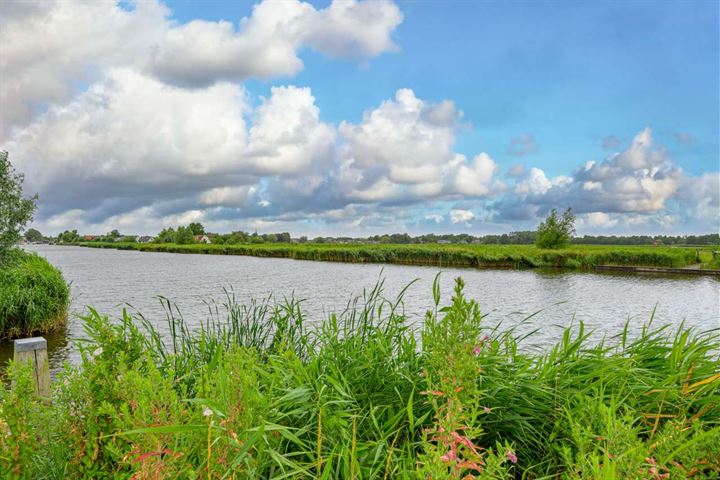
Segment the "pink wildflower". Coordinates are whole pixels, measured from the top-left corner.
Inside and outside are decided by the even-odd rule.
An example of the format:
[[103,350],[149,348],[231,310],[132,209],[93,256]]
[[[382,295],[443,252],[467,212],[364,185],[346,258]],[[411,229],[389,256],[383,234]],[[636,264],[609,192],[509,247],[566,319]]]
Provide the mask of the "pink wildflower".
[[448,452],[440,457],[441,461],[446,462],[444,463],[449,463],[454,461],[457,460],[457,456],[455,452],[453,450],[449,450]]
[[485,406],[484,405],[483,410],[485,414],[489,414],[491,413],[491,409],[489,407]]
[[515,453],[511,450],[509,450],[506,454],[507,458],[511,463],[516,464],[517,462],[517,457]]

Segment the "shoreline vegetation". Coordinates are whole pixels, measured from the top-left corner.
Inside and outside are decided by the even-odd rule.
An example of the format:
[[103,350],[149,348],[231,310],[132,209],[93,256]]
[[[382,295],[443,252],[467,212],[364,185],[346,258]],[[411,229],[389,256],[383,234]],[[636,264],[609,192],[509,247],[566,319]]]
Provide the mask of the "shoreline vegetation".
[[526,336],[493,324],[476,302],[463,296],[463,281],[458,278],[451,301],[442,300],[438,280],[432,286],[433,307],[419,326],[407,324],[401,300],[383,300],[381,284],[348,303],[347,308],[316,323],[303,317],[302,303],[291,298],[280,303],[270,300],[239,305],[231,294],[211,312],[199,331],[193,331],[171,304],[166,303],[168,340],[163,341],[154,321],[124,311],[120,322],[91,311],[82,319],[88,338],[80,344],[81,364],[67,367],[53,387],[50,399],[35,398],[30,370],[12,363],[7,370],[15,388],[0,384],[0,474],[5,478],[201,478],[372,479],[717,478],[720,473],[720,362],[717,331],[699,332],[683,325],[658,327],[649,322],[639,330],[626,327],[615,336],[599,341],[579,323],[558,332],[558,343],[539,350],[518,345]]
[[380,263],[445,267],[500,268],[528,269],[533,268],[550,268],[583,270],[610,266],[720,270],[720,259],[712,253],[716,247],[611,246],[607,245],[574,245],[561,249],[542,249],[532,245],[415,244],[339,244],[317,243],[294,244],[288,243],[230,245],[226,244],[186,244],[119,242],[79,242],[72,244],[84,247],[174,253],[236,255],[283,258],[302,260],[356,263]]
[[37,334],[45,334],[59,329],[66,324],[70,297],[69,288],[60,271],[39,255],[25,252],[19,249],[12,249],[0,253],[0,341]]

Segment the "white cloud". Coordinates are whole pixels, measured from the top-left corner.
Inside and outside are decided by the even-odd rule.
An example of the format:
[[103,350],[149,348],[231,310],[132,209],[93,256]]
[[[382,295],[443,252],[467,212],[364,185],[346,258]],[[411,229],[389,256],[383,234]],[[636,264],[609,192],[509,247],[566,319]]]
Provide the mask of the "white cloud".
[[585,224],[591,227],[600,228],[607,228],[614,227],[619,221],[610,217],[607,213],[601,212],[591,212],[582,218]]
[[552,181],[547,178],[544,171],[533,166],[528,173],[525,179],[518,183],[515,187],[515,192],[519,194],[530,194],[541,195],[546,193],[553,185]]
[[339,175],[342,188],[350,198],[360,200],[386,200],[432,198],[457,195],[484,197],[498,193],[504,186],[494,178],[498,171],[498,167],[490,156],[484,153],[478,155],[469,163],[464,155],[454,152],[456,133],[462,113],[449,101],[433,103],[418,98],[411,89],[399,89],[393,100],[385,100],[378,108],[365,112],[362,122],[358,124],[342,122],[339,127],[340,136],[347,142]]
[[3,72],[3,87],[0,93],[0,102],[4,109],[0,139],[8,138],[12,127],[27,123],[36,111],[49,103],[62,103],[71,98],[78,83],[97,80],[107,68],[127,67],[153,75],[168,83],[185,86],[206,86],[223,81],[240,81],[250,77],[264,78],[295,74],[303,68],[299,53],[305,46],[338,58],[367,58],[398,49],[390,37],[404,16],[391,0],[337,0],[325,9],[318,10],[308,3],[295,0],[265,0],[255,6],[251,16],[240,20],[237,28],[232,22],[196,20],[183,24],[170,20],[170,10],[159,0],[136,1],[129,10],[109,1],[51,0],[33,3],[0,2],[4,26],[0,31],[0,66]]
[[449,215],[449,217],[452,224],[458,224],[463,223],[467,224],[475,218],[475,215],[471,211],[462,209],[451,209]]

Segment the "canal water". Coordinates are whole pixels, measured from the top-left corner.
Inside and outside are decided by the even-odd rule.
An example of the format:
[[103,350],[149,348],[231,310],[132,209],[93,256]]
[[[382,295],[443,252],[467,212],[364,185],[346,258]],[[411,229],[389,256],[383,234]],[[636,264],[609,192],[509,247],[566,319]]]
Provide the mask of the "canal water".
[[[716,277],[619,274],[525,270],[483,270],[391,265],[331,263],[237,256],[173,254],[37,245],[26,248],[43,256],[60,269],[71,285],[71,313],[66,330],[48,337],[52,371],[57,371],[64,362],[78,360],[75,340],[84,336],[83,323],[79,316],[90,306],[112,318],[119,318],[124,306],[140,312],[162,332],[166,331],[165,313],[158,296],[164,296],[174,302],[190,325],[199,325],[208,315],[207,301],[223,301],[223,289],[232,289],[239,300],[264,299],[272,295],[279,301],[290,296],[303,300],[303,310],[308,322],[319,322],[330,313],[341,311],[352,297],[374,286],[379,279],[384,279],[384,296],[393,300],[403,288],[416,279],[404,295],[404,306],[408,321],[418,324],[432,304],[432,282],[440,270],[442,302],[450,302],[454,279],[459,276],[465,280],[465,295],[478,301],[489,325],[502,322],[503,328],[517,324],[531,314],[541,311],[519,327],[520,332],[538,330],[528,341],[540,345],[556,341],[561,327],[582,321],[599,336],[617,334],[629,319],[631,333],[637,332],[655,311],[655,323],[687,324],[701,330],[720,328],[720,280]],[[12,355],[12,343],[1,343],[0,363]]]

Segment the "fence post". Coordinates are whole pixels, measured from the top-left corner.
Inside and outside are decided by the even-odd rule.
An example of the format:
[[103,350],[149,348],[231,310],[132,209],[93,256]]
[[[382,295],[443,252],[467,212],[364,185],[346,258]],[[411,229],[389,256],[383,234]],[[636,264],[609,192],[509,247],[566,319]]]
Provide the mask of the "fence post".
[[25,362],[32,362],[33,368],[36,394],[41,397],[50,397],[50,378],[46,339],[42,337],[29,338],[14,340],[14,360],[16,363]]

